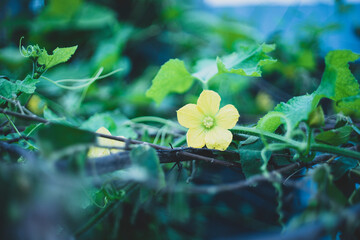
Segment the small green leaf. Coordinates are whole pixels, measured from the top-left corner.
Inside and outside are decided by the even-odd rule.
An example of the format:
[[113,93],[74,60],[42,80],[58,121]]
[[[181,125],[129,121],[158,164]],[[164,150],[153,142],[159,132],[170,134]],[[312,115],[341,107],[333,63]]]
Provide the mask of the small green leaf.
[[146,96],[151,98],[159,104],[169,93],[173,92],[178,93],[182,93],[186,91],[190,88],[193,83],[193,78],[186,68],[184,62],[178,59],[171,59],[163,65],[153,80],[151,88],[146,92]]
[[330,145],[337,146],[345,143],[349,141],[350,135],[353,130],[354,129],[350,126],[345,126],[338,128],[323,132],[319,134],[315,137],[315,140],[318,142],[325,143]]
[[14,83],[17,85],[17,90],[25,93],[30,94],[34,93],[36,89],[36,85],[39,81],[38,79],[34,79],[29,75],[27,75],[25,79],[22,81],[18,80]]
[[52,123],[43,126],[38,130],[37,135],[37,142],[42,153],[46,156],[50,158],[57,158],[75,151],[80,148],[84,149],[90,144],[95,143],[96,139],[95,135],[93,133],[73,127],[60,124],[56,123]]
[[254,47],[255,46],[244,46],[236,53],[222,58],[224,59],[217,58],[218,75],[226,73],[242,75],[245,76],[260,77],[262,72],[260,67],[267,64],[276,62],[277,61],[266,54],[275,49],[275,45],[262,44],[262,45]]
[[276,49],[274,44],[261,44],[261,45],[250,43],[252,44],[248,44],[243,43],[237,52],[229,55],[217,58],[216,61],[211,59],[202,59],[197,62],[195,66],[196,71],[193,76],[200,79],[205,82],[209,81],[212,79],[227,79],[233,76],[247,76],[260,77],[262,72],[260,67],[262,66],[276,62],[277,61],[266,54]]
[[58,64],[63,63],[69,60],[70,58],[75,52],[77,48],[77,46],[72,46],[74,47],[58,48],[57,48],[54,50],[52,55],[48,55],[47,51],[45,50],[42,51],[38,59],[38,63],[45,66],[45,69],[48,69]]
[[[34,92],[36,88],[36,84],[40,81],[36,79],[31,78],[29,75],[22,81],[18,80],[14,83],[6,79],[0,78],[0,95],[6,98],[11,99],[14,97],[16,97],[19,92],[23,92],[29,94],[35,93]],[[5,102],[5,100],[1,99],[0,100],[0,104]]]

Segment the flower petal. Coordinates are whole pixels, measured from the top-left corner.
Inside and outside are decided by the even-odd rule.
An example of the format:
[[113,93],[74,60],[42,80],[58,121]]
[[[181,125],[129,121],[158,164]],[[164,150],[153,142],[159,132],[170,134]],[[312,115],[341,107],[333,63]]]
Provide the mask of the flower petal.
[[[121,151],[118,149],[112,149],[97,147],[90,147],[90,148],[87,155],[90,158],[102,157],[105,156],[110,155],[110,153],[115,153]],[[100,137],[97,138],[97,142],[100,146],[104,146],[108,147],[113,146],[121,147],[125,145],[125,143],[118,141],[106,138]],[[95,132],[108,135],[112,135],[111,134],[108,129],[104,128],[106,127],[101,127]]]
[[206,133],[205,140],[207,148],[211,149],[215,149],[223,151],[227,149],[230,144],[232,140],[232,134],[229,130],[222,128],[218,126],[216,126],[210,130]]
[[220,109],[220,110],[216,116],[215,118],[216,120],[216,125],[225,129],[229,129],[233,128],[236,124],[240,115],[239,114],[237,110],[233,105],[229,104]]
[[[90,147],[90,148],[87,155],[90,158],[102,157],[105,156],[110,155],[110,150],[106,148],[94,147]],[[107,146],[107,143],[108,139],[100,137],[97,137],[97,143],[100,145]],[[103,134],[111,135],[111,133],[105,127],[101,127],[95,132]]]
[[[115,140],[111,140],[110,146],[119,147],[125,147],[125,142],[123,142]],[[123,151],[122,149],[112,149],[109,151],[113,154],[115,154],[115,153]],[[118,136],[121,137],[125,137],[123,136]]]
[[96,147],[90,147],[90,148],[87,155],[88,158],[94,158],[106,156],[111,154],[110,153],[109,149]]
[[221,99],[218,93],[215,92],[210,90],[204,90],[200,95],[197,102],[197,105],[200,109],[206,116],[210,116],[214,117],[217,113],[219,110],[220,103]]
[[203,148],[201,147],[205,146],[205,137],[206,131],[205,129],[201,127],[196,127],[198,128],[192,128],[188,130],[186,137],[187,137],[187,141],[188,147],[199,148]]
[[195,104],[187,104],[178,110],[177,113],[178,122],[183,126],[187,128],[195,128],[200,126],[201,124],[202,118],[204,117],[202,113],[200,112]]
[[[109,144],[110,144],[112,140],[107,138],[99,137],[97,139],[98,144],[104,146],[109,146]],[[104,128],[106,127],[102,127],[100,128],[95,132],[98,133],[104,134],[108,135],[112,135],[111,134],[108,129]]]

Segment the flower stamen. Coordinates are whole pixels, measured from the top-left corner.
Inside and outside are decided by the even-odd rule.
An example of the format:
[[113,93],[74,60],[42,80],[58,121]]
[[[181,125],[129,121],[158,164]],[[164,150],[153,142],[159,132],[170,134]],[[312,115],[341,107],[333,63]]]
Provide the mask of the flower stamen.
[[210,129],[214,124],[214,119],[212,117],[208,116],[204,118],[202,122],[203,122],[203,124],[205,127],[206,128]]

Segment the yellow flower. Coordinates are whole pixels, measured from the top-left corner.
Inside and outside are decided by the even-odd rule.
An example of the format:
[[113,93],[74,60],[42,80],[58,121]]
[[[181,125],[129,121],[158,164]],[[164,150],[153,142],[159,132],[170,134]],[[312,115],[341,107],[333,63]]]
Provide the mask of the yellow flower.
[[183,126],[189,129],[186,136],[188,147],[201,148],[206,145],[207,148],[211,149],[226,150],[232,140],[232,134],[228,129],[233,128],[236,124],[240,115],[237,110],[233,105],[229,104],[219,110],[221,98],[216,92],[208,90],[204,90],[200,95],[196,105],[194,104],[188,104],[178,110],[177,113],[178,122]]
[[[89,151],[87,156],[90,158],[102,157],[105,156],[119,152],[120,151],[122,150],[117,149],[113,149],[97,147],[90,147]],[[104,146],[108,147],[112,146],[117,147],[124,147],[126,143],[118,141],[106,138],[100,137],[97,138],[97,142],[100,146]],[[111,134],[108,129],[104,128],[106,127],[101,127],[95,132],[108,135],[112,135]]]

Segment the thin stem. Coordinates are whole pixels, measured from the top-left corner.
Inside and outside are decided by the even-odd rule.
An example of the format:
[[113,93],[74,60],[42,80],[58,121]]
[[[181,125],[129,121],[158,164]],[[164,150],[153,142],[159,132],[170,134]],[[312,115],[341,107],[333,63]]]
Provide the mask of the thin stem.
[[307,143],[306,150],[304,154],[305,156],[309,154],[311,146],[311,141],[313,129],[307,125],[306,124],[307,134],[308,132],[307,137]]
[[287,143],[298,148],[299,142],[296,141],[280,135],[269,132],[254,128],[241,126],[236,126],[231,130],[239,131],[243,133],[250,134],[248,135],[262,136],[275,140]]
[[316,151],[320,152],[329,153],[335,154],[341,156],[353,158],[358,160],[359,162],[360,160],[360,153],[356,151],[354,151],[344,148],[334,146],[323,144],[313,143],[310,149],[312,151]]
[[38,148],[34,146],[34,145],[27,141],[27,137],[25,137],[19,132],[17,128],[13,122],[8,116],[7,114],[4,114],[14,129],[19,136],[19,138],[23,139],[27,144],[35,149],[36,149]]
[[[56,83],[71,82],[77,83],[78,82],[85,82],[92,81],[93,78],[87,78],[83,79],[63,79],[55,81]],[[117,69],[113,71],[102,76],[100,76],[96,79],[98,80],[103,79],[116,73],[124,69],[120,68],[118,69]]]
[[29,115],[35,115],[27,109],[25,108],[27,107],[22,106],[18,100],[12,100],[2,96],[0,96],[0,98],[12,104],[17,107],[18,107],[22,114],[24,114],[24,112],[28,114]]
[[[264,136],[268,138],[286,143],[288,143],[290,148],[291,147],[297,149],[301,149],[301,145],[299,148],[300,143],[296,141],[274,133],[268,132],[254,128],[245,127],[241,126],[236,126],[231,130],[235,130],[240,131],[247,134],[259,136]],[[355,151],[350,150],[339,147],[323,144],[313,143],[312,145],[311,143],[310,151],[315,151],[327,153],[332,153],[341,156],[350,157],[356,159],[360,161],[360,153]]]
[[144,116],[140,117],[134,118],[130,120],[132,123],[147,122],[153,122],[160,123],[166,125],[171,125],[177,127],[177,128],[182,130],[186,130],[187,129],[167,119],[162,118],[158,117],[150,116]]
[[30,120],[43,123],[48,123],[49,121],[43,118],[38,117],[36,116],[32,116],[26,115],[11,111],[9,111],[5,109],[0,108],[0,113],[6,114],[12,116],[24,119],[26,120]]
[[83,84],[76,86],[68,86],[61,84],[58,83],[58,82],[46,77],[42,76],[40,77],[54,84],[59,87],[70,90],[76,90],[90,85],[94,82],[99,79],[99,77],[103,70],[101,67],[94,77],[90,79],[84,84]]

